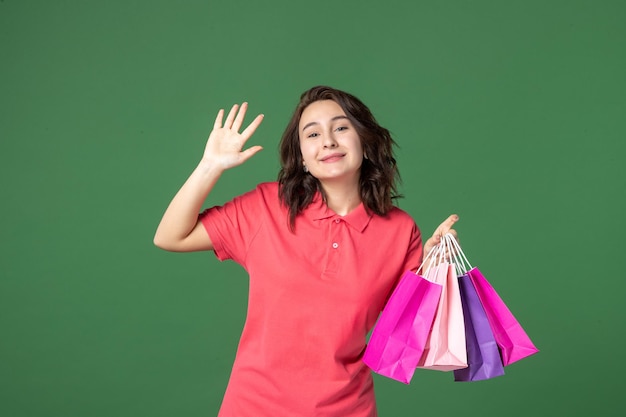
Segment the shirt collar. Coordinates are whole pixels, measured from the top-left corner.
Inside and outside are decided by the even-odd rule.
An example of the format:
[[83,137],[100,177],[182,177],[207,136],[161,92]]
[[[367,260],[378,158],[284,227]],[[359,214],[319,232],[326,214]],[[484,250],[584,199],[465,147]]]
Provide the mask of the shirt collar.
[[365,208],[364,204],[362,202],[353,210],[345,216],[341,216],[336,213],[326,205],[321,196],[321,194],[318,190],[311,204],[304,209],[303,214],[311,220],[316,221],[331,218],[341,218],[352,227],[362,233],[368,224],[372,216]]

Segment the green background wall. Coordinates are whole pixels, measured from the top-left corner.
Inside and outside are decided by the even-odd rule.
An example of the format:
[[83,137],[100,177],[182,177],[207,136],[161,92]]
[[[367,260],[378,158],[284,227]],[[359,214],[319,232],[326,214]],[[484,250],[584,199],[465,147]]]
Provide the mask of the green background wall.
[[444,1],[370,0],[268,1],[0,1],[0,415],[9,417],[62,416],[215,416],[225,387],[245,315],[247,282],[245,273],[236,263],[219,263],[211,253],[173,254],[155,249],[151,239],[164,208],[199,160],[216,111],[247,99],[251,113],[267,115],[252,141],[266,149],[242,167],[225,174],[207,205],[223,202],[261,182],[275,179],[278,168],[276,145],[301,91],[326,83],[349,91],[363,99],[396,139],[405,197],[400,203],[428,235],[452,211],[461,216],[457,229],[471,262],[482,269],[537,344],[542,353],[508,367],[505,377],[476,384],[453,383],[451,374],[420,370],[408,386],[376,376],[381,416],[439,415],[446,416],[623,416],[625,361],[624,264],[626,97],[626,1]]

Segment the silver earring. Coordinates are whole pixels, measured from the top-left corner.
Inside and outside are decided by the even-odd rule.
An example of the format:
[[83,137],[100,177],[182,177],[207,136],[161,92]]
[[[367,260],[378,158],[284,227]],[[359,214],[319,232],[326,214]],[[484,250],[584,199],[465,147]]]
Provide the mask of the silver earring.
[[369,159],[367,155],[364,153],[363,157],[364,155],[364,159],[367,159],[365,160]]
[[307,173],[308,173],[308,167],[307,169],[306,164],[303,168],[304,172]]

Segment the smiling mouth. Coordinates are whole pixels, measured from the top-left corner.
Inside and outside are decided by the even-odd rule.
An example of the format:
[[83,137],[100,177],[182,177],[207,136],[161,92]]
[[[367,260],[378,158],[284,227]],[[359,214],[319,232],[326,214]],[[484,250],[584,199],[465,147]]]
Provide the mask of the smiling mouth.
[[324,162],[333,162],[338,160],[344,157],[345,155],[346,154],[341,154],[337,153],[339,154],[334,154],[326,156],[319,161]]

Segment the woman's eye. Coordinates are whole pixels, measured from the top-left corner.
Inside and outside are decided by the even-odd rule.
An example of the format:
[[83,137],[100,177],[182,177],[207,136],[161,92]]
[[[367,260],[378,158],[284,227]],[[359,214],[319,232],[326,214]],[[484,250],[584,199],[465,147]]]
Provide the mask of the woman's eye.
[[346,126],[341,126],[339,127],[335,130],[340,131],[347,130],[349,128]]
[[310,134],[306,136],[309,138],[314,138],[318,136],[318,133],[310,133]]

